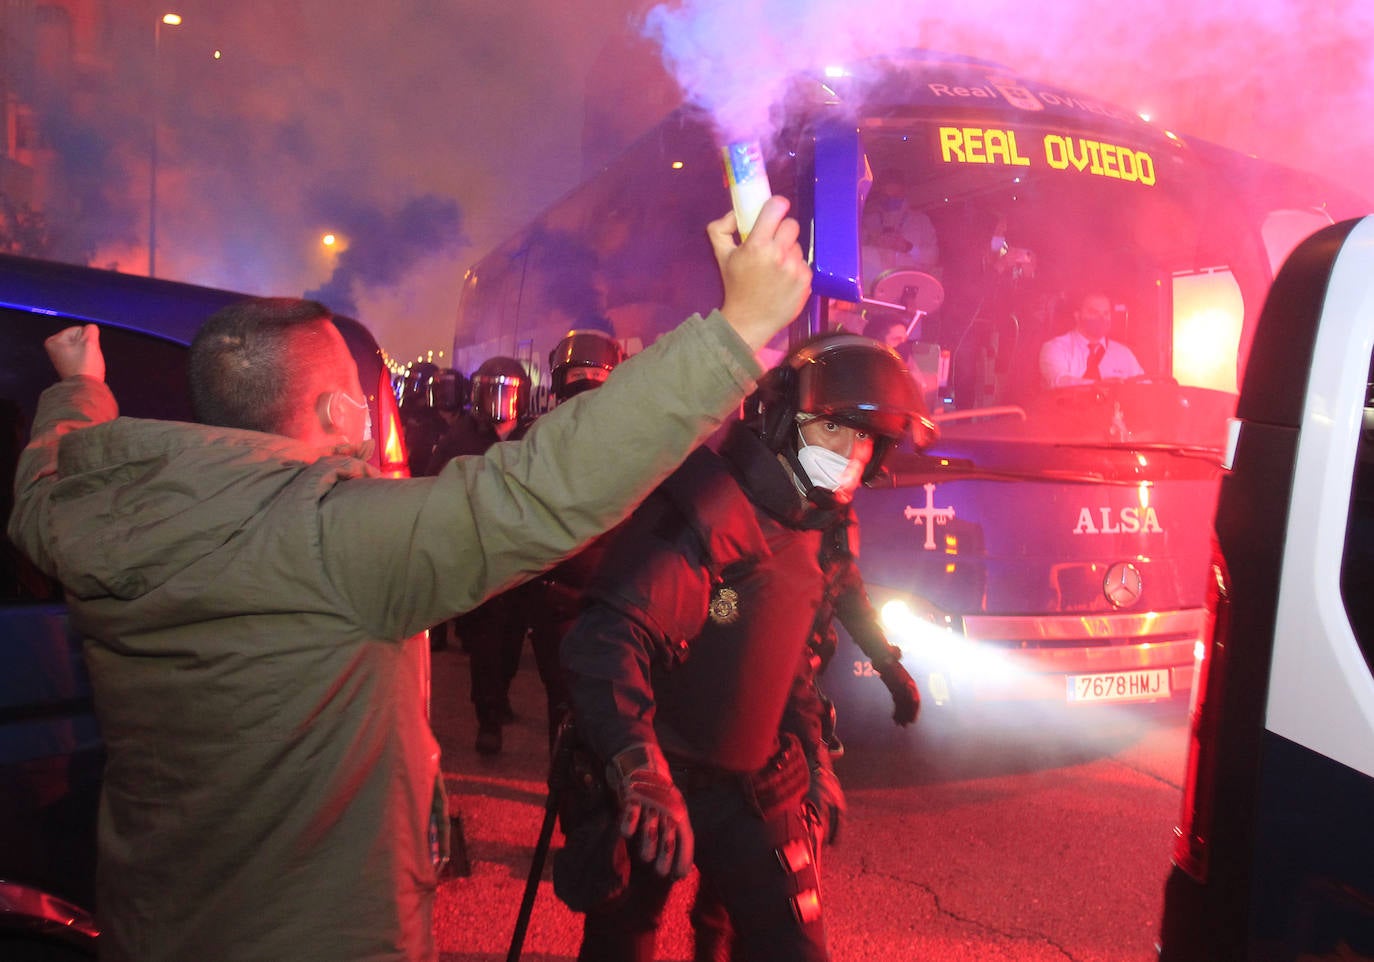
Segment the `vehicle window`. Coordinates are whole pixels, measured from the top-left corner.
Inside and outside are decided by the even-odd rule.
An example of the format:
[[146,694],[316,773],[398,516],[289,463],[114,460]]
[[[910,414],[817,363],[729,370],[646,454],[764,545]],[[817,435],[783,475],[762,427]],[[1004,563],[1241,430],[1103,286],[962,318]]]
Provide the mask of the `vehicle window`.
[[1374,366],[1372,364],[1363,415],[1363,423],[1356,458],[1345,546],[1342,562],[1341,589],[1348,618],[1368,664],[1374,669]]
[[1172,374],[1179,385],[1211,389],[1233,394],[1238,392],[1238,361],[1244,317],[1244,304],[1241,289],[1232,272],[1226,266],[1202,270],[1176,273],[1172,277],[1173,325]]
[[[0,517],[8,519],[13,502],[12,489],[18,455],[29,438],[31,422],[39,393],[56,379],[43,347],[44,339],[74,323],[68,318],[0,308],[0,357],[5,358],[0,370]],[[101,345],[107,362],[107,379],[119,402],[121,415],[182,420],[190,418],[189,395],[185,376],[185,346],[148,335],[113,327],[101,327]],[[49,601],[61,598],[60,589],[39,573],[4,536],[0,541],[0,604]]]
[[1276,273],[1292,251],[1303,239],[1334,222],[1329,211],[1312,209],[1304,210],[1283,209],[1272,211],[1266,216],[1261,227],[1261,234],[1272,269]]
[[[906,335],[932,411],[945,437],[1085,445],[1122,443],[1222,448],[1226,421],[1234,408],[1238,368],[1249,306],[1241,294],[1248,280],[1267,269],[1253,251],[1242,264],[1234,214],[1223,207],[1187,154],[1167,141],[1109,143],[1109,134],[1089,135],[1027,122],[999,130],[887,118],[864,129],[864,149],[874,175],[861,225],[866,327],[885,310],[911,322]],[[1100,383],[1046,384],[1045,373],[1078,342],[1068,341],[1082,297],[1091,294],[1106,302],[1118,359]]]

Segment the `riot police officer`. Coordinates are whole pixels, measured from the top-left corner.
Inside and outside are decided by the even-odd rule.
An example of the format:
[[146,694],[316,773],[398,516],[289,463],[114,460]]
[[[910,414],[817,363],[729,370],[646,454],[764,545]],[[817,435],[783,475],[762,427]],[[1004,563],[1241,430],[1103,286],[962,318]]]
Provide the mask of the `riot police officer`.
[[401,426],[408,454],[408,467],[412,477],[428,474],[435,445],[449,425],[434,403],[434,386],[441,369],[431,362],[420,362],[410,368],[405,377],[400,399]]
[[764,377],[742,420],[731,426],[717,453],[701,448],[638,509],[610,545],[581,614],[561,646],[578,730],[589,750],[604,761],[621,834],[628,842],[628,876],[607,887],[607,900],[586,912],[580,960],[652,959],[657,925],[672,883],[697,865],[701,889],[725,909],[741,955],[750,959],[827,960],[816,857],[819,843],[835,834],[845,802],[821,735],[820,712],[807,643],[825,586],[819,559],[822,535],[861,482],[873,478],[890,446],[906,433],[921,404],[905,366],[892,350],[856,334],[829,334],[807,341]]
[[[479,728],[474,747],[480,754],[495,755],[503,748],[502,725],[514,719],[509,700],[509,686],[519,664],[525,629],[517,598],[509,592],[494,596],[453,622],[470,659],[470,694]],[[437,473],[452,457],[481,455],[496,442],[521,438],[530,423],[531,378],[519,360],[503,355],[486,359],[471,376],[471,400],[469,410],[459,417],[436,445],[429,473]]]
[[[451,368],[442,368],[425,362],[408,371],[403,383],[401,417],[408,455],[408,468],[412,477],[436,473],[442,465],[433,455],[441,439],[450,432],[463,411],[467,394],[467,379]],[[443,622],[430,628],[430,646],[432,651],[447,649],[451,622]]]
[[598,386],[606,380],[610,373],[624,358],[623,348],[611,334],[596,328],[575,328],[567,332],[549,354],[551,385],[556,404],[568,400],[584,391]]
[[435,474],[453,457],[482,454],[493,444],[503,440],[518,439],[528,427],[531,416],[530,406],[532,387],[530,376],[522,364],[513,357],[495,356],[482,362],[469,380],[470,402],[468,410],[451,424],[435,445],[426,474]]
[[[603,553],[607,538],[603,535],[574,556],[518,589],[525,601],[519,607],[525,616],[531,648],[546,693],[549,737],[551,746],[559,724],[567,708],[567,695],[558,658],[559,643],[577,614],[582,594]],[[551,390],[556,406],[602,384],[625,356],[620,343],[608,333],[594,328],[575,328],[566,333],[549,354]]]

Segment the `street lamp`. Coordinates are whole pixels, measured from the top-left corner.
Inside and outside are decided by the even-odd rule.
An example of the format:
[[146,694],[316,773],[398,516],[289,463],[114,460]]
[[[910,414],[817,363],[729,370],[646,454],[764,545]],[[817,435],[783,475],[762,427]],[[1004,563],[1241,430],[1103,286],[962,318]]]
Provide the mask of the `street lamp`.
[[152,63],[153,91],[149,177],[148,277],[155,277],[157,177],[159,136],[159,124],[161,109],[161,91],[159,63],[160,34],[162,25],[177,26],[182,23],[182,17],[178,13],[168,12],[155,22],[153,59]]

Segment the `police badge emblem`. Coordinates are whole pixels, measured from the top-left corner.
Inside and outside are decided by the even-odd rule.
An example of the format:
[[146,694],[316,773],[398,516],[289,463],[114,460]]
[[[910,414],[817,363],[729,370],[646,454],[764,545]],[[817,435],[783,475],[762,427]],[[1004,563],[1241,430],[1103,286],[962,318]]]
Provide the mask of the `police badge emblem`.
[[739,594],[730,587],[721,586],[715,593],[709,605],[709,615],[712,621],[717,624],[731,624],[739,618]]

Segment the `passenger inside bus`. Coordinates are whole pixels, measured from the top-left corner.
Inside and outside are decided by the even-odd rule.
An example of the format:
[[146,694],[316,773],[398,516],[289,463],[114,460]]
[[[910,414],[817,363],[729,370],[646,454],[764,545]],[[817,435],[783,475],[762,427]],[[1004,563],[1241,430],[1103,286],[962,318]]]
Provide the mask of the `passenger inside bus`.
[[1054,388],[1142,376],[1144,371],[1132,350],[1125,344],[1110,338],[1113,309],[1112,299],[1104,293],[1090,290],[1082,296],[1074,313],[1074,328],[1045,342],[1040,349],[1039,362],[1042,381],[1045,387]]
[[908,324],[899,316],[885,312],[877,314],[868,320],[863,329],[863,334],[891,348],[904,356],[908,343]]
[[862,270],[871,290],[882,276],[893,271],[939,272],[940,247],[934,224],[925,212],[913,206],[909,197],[905,174],[898,168],[888,168],[880,175],[865,205],[862,224]]
[[866,322],[862,330],[863,334],[895,350],[905,363],[924,400],[931,401],[926,395],[934,386],[933,378],[934,370],[925,370],[931,349],[938,358],[938,345],[918,343],[912,336],[916,323],[901,315],[881,309],[872,309],[865,313]]

